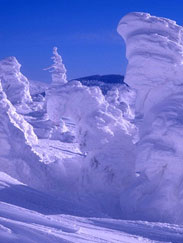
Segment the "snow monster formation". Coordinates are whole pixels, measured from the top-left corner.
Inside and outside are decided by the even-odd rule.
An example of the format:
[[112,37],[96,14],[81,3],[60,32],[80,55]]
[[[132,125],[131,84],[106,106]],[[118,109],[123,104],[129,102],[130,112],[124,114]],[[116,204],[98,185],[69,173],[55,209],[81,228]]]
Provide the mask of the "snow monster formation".
[[54,113],[59,117],[66,117],[76,124],[76,131],[77,141],[83,154],[83,158],[81,162],[83,171],[81,177],[81,193],[87,195],[95,195],[96,203],[98,199],[98,205],[103,203],[103,210],[113,214],[119,215],[119,198],[122,185],[123,187],[130,179],[134,169],[133,158],[134,160],[133,150],[132,135],[135,131],[134,125],[124,118],[121,110],[110,104],[106,101],[99,87],[88,87],[83,85],[79,82],[73,81],[59,88],[55,94],[54,99],[50,99],[49,101]]
[[[61,98],[57,95],[60,88],[61,87],[67,84],[67,77],[66,73],[67,71],[64,64],[63,63],[61,55],[58,54],[57,47],[53,47],[53,56],[50,58],[53,60],[53,64],[49,67],[43,70],[48,70],[51,72],[51,76],[52,80],[51,84],[47,90],[46,93],[46,108],[49,118],[53,123],[54,127],[51,134],[50,135],[50,139],[57,139],[62,141],[65,140],[72,142],[74,138],[73,134],[69,132],[64,120],[62,116],[61,118],[59,113],[55,112],[58,108],[59,109],[57,100]],[[57,106],[53,108],[53,102]]]
[[[5,93],[2,88],[1,81],[0,84],[0,171],[4,172],[13,177],[33,188],[43,191],[49,192],[55,194],[55,190],[60,192],[62,190],[62,186],[66,177],[64,173],[63,164],[63,160],[52,161],[52,164],[44,151],[40,151],[38,143],[38,139],[34,131],[32,126],[24,119],[23,115],[17,113],[15,108],[7,98]],[[69,181],[73,181],[71,177]]]
[[118,28],[118,32],[122,36],[126,43],[126,54],[128,61],[128,65],[125,80],[125,82],[137,91],[136,108],[136,123],[139,128],[139,140],[136,145],[136,178],[126,189],[123,193],[126,197],[121,196],[121,207],[126,218],[133,218],[154,221],[161,221],[178,223],[183,222],[183,123],[183,28],[172,21],[168,19],[155,17],[145,13],[130,13],[121,19]]
[[[47,107],[47,111],[49,115],[50,120],[54,121],[58,126],[62,123],[62,119],[59,114],[60,113],[55,112],[55,107],[53,110],[53,100],[56,100],[60,98],[57,96],[58,90],[63,85],[67,83],[66,74],[66,69],[62,61],[62,57],[58,54],[57,49],[57,47],[54,47],[53,50],[53,55],[52,59],[54,62],[54,64],[50,67],[44,70],[50,70],[50,71],[52,74],[52,82],[49,88],[46,93]],[[58,102],[55,102],[55,106],[57,103]]]
[[48,68],[44,69],[47,70],[49,70],[52,74],[52,84],[51,84],[52,86],[57,85],[62,85],[66,83],[67,83],[66,69],[64,64],[63,64],[61,55],[59,55],[57,50],[59,49],[56,47],[54,47],[53,50],[53,57],[51,58],[53,61],[54,62],[53,65]]
[[[114,215],[119,215],[120,207],[120,195],[121,187],[128,182],[134,170],[133,163],[133,148],[132,137],[135,132],[135,127],[129,120],[132,114],[128,114],[129,106],[123,102],[133,99],[130,95],[126,95],[122,101],[116,89],[105,97],[99,87],[88,87],[83,85],[78,81],[73,81],[66,83],[55,84],[54,79],[52,84],[46,95],[47,103],[47,111],[50,118],[53,122],[59,126],[61,123],[63,117],[67,118],[76,125],[76,140],[79,144],[80,149],[83,154],[83,157],[81,162],[82,172],[80,179],[81,192],[82,196],[90,195],[95,195],[96,203],[102,204],[103,210]],[[126,93],[130,92],[129,90],[124,88],[123,92]],[[113,102],[109,104],[108,99],[110,100],[114,98]],[[124,108],[119,106],[122,103],[124,104]],[[60,67],[62,63],[58,63]]]
[[7,96],[8,100],[14,105],[21,105],[25,107],[23,108],[29,108],[25,106],[27,105],[25,104],[30,104],[32,101],[29,90],[29,82],[27,79],[20,71],[21,66],[15,57],[9,57],[0,61],[0,77],[3,89]]
[[39,182],[45,178],[45,168],[44,164],[40,162],[42,160],[42,156],[35,151],[34,147],[37,145],[38,141],[36,136],[31,125],[24,120],[23,116],[17,113],[14,107],[8,99],[2,88],[1,82],[0,85],[0,148],[0,165],[1,171],[5,172],[24,183],[37,188],[42,189],[44,183]]

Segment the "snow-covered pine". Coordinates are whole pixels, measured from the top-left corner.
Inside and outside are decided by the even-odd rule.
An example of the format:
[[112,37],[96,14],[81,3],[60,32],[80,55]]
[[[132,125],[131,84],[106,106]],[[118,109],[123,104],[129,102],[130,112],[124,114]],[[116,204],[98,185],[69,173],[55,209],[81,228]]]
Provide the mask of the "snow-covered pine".
[[66,69],[64,64],[63,64],[61,55],[58,54],[58,49],[59,48],[55,47],[53,49],[53,55],[51,59],[53,60],[53,64],[49,67],[43,70],[49,70],[51,72],[52,80],[52,86],[58,85],[62,85],[67,83]]
[[16,58],[12,56],[4,59],[0,61],[0,77],[3,89],[7,96],[7,97],[13,105],[22,105],[26,106],[26,105],[31,103],[32,101],[29,90],[29,82],[25,76],[20,72],[21,65],[17,60]]
[[126,217],[153,221],[182,222],[183,216],[183,191],[182,187],[183,175],[183,165],[182,167],[183,155],[182,147],[183,141],[183,105],[183,28],[171,20],[164,18],[159,18],[146,13],[129,13],[122,18],[119,24],[118,29],[119,34],[123,37],[126,43],[126,55],[128,59],[128,64],[125,78],[125,82],[137,91],[136,104],[136,124],[139,130],[139,140],[136,146],[136,152],[135,165],[137,176],[136,180],[130,184],[122,194],[121,199],[121,207]]

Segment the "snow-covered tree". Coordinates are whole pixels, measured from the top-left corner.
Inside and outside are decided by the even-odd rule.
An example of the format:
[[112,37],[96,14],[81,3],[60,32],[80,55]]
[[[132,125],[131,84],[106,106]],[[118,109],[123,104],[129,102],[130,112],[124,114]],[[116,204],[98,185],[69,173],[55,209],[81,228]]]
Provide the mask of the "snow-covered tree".
[[53,55],[51,59],[52,59],[54,63],[48,68],[44,70],[49,70],[52,74],[52,85],[62,85],[66,83],[67,83],[66,69],[65,66],[62,61],[62,57],[58,54],[57,47],[54,47],[53,50]]
[[5,172],[17,179],[23,182],[33,186],[42,186],[41,183],[39,185],[40,178],[43,178],[44,171],[42,171],[43,167],[40,162],[42,158],[40,154],[35,151],[34,147],[37,146],[38,141],[36,136],[31,125],[24,119],[22,115],[18,114],[12,103],[8,100],[0,81],[0,143],[1,147],[0,156],[0,165],[1,171]]
[[[59,122],[60,118],[65,117],[69,118],[76,126],[77,140],[84,155],[83,160],[83,170],[81,182],[82,186],[81,193],[89,191],[94,194],[98,201],[102,202],[106,198],[106,211],[110,212],[109,208],[113,203],[119,205],[119,196],[121,189],[131,177],[134,165],[133,161],[134,161],[132,137],[135,131],[134,125],[124,118],[122,111],[114,106],[109,104],[102,93],[99,87],[89,87],[82,85],[80,82],[74,81],[55,89],[55,93],[50,96],[47,105],[47,109],[51,120],[55,121],[55,123]],[[115,211],[119,213],[119,208],[116,207]]]
[[17,60],[15,57],[9,57],[0,61],[0,77],[3,89],[9,99],[13,105],[16,105],[21,104],[25,106],[27,104],[32,102],[32,98],[31,98],[29,90],[29,82],[25,76],[20,72],[21,65]]
[[117,30],[125,40],[127,48],[128,67],[124,81],[137,91],[136,108],[136,114],[138,114],[138,120],[136,117],[136,123],[139,128],[139,140],[136,147],[137,156],[135,162],[136,173],[137,177],[122,194],[121,203],[121,207],[126,217],[153,221],[182,222],[183,214],[183,168],[182,164],[183,158],[182,146],[183,142],[183,105],[183,42],[182,27],[175,24],[175,22],[164,18],[160,18],[144,13],[130,13],[121,20]]

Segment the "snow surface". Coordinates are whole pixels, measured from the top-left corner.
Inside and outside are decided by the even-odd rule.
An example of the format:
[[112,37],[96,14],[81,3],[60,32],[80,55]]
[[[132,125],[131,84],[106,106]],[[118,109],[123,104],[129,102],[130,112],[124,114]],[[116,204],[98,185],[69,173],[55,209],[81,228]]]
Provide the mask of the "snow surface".
[[0,204],[0,242],[128,242],[183,242],[183,200],[182,186],[183,176],[182,129],[183,125],[182,66],[183,45],[182,40],[182,28],[173,21],[143,13],[130,13],[120,20],[118,31],[125,40],[127,48],[127,57],[129,62],[124,82],[117,81],[103,85],[101,81],[88,84],[92,80],[67,81],[66,70],[61,57],[57,51],[57,47],[53,49],[53,64],[51,68],[52,84],[29,81],[20,71],[21,66],[14,56],[0,61]]
[[[118,220],[107,218],[77,217],[74,212],[67,213],[66,208],[70,203],[55,199],[46,194],[35,190],[23,184],[4,173],[0,172],[0,240],[4,243],[9,242],[13,243],[20,242],[28,243],[33,242],[48,242],[52,243],[57,242],[71,242],[75,243],[96,242],[108,242],[112,243],[123,242],[129,243],[144,242],[170,242],[181,243],[183,239],[183,227],[178,225],[165,224],[161,223],[152,223],[140,221],[132,221]],[[77,212],[82,215],[81,211]]]

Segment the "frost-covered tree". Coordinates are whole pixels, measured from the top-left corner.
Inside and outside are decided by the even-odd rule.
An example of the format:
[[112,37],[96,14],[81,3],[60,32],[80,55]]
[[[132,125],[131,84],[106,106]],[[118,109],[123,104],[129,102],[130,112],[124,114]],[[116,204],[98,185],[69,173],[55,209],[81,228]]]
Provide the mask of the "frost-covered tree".
[[173,21],[163,18],[159,18],[145,13],[130,13],[121,20],[118,27],[118,31],[124,39],[126,43],[126,53],[128,60],[128,65],[125,78],[125,82],[137,90],[136,109],[137,118],[136,123],[139,128],[139,140],[136,146],[136,150],[137,154],[135,162],[136,174],[137,176],[134,182],[131,182],[122,195],[121,202],[122,210],[126,217],[153,221],[182,222],[183,216],[183,156],[182,147],[183,141],[182,137],[183,133],[183,64],[183,28],[179,26]]
[[21,66],[15,57],[9,57],[0,61],[0,77],[3,89],[9,99],[13,105],[23,104],[24,106],[27,104],[32,102],[32,99],[30,95],[29,88],[29,82],[27,79],[20,71]]
[[53,102],[53,100],[58,99],[59,88],[63,86],[63,85],[67,83],[66,70],[64,63],[63,65],[62,57],[58,54],[57,47],[53,47],[53,54],[52,59],[54,63],[49,68],[45,69],[50,71],[52,75],[52,82],[49,88],[47,89],[46,96],[47,112],[50,119],[56,125],[51,135],[50,134],[50,139],[55,139],[62,140],[65,135],[67,134],[68,139],[70,140],[72,136],[68,131],[68,129],[64,121],[60,115],[55,113],[55,108],[50,106]]
[[[50,161],[45,152],[38,149],[38,141],[37,137],[34,132],[33,127],[24,119],[23,115],[18,114],[15,108],[12,104],[8,99],[3,89],[0,80],[0,172],[4,172],[11,176],[28,185],[32,187],[40,190],[49,191],[55,192],[55,190],[60,190],[61,185],[63,185],[64,181],[62,178],[64,174],[64,170],[63,161],[59,162],[59,159],[53,163],[49,163]],[[70,177],[70,182],[72,179]]]
[[101,204],[105,197],[105,210],[109,212],[112,211],[111,207],[119,213],[119,207],[113,205],[119,205],[119,196],[121,189],[131,177],[134,164],[134,159],[132,138],[135,131],[134,125],[124,118],[122,111],[114,106],[109,104],[103,95],[99,87],[87,87],[76,81],[61,86],[49,97],[47,105],[48,112],[51,120],[58,122],[60,118],[65,117],[70,118],[76,125],[77,140],[84,155],[83,160],[83,172],[81,178],[81,193],[90,191],[91,195],[95,193],[95,196]]
[[52,59],[54,63],[48,68],[44,70],[49,70],[52,74],[52,85],[62,85],[66,83],[67,83],[66,70],[65,66],[62,61],[62,57],[58,54],[57,47],[54,47],[53,50],[53,55],[51,59]]
[[0,170],[6,173],[23,182],[37,188],[42,188],[42,183],[39,183],[44,176],[44,165],[41,165],[40,160],[42,159],[41,155],[34,150],[34,146],[37,146],[38,141],[36,136],[31,125],[27,122],[25,120],[22,115],[18,114],[15,108],[12,104],[8,99],[2,88],[1,81],[0,83],[0,143],[1,147],[0,152]]

